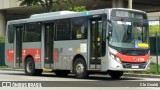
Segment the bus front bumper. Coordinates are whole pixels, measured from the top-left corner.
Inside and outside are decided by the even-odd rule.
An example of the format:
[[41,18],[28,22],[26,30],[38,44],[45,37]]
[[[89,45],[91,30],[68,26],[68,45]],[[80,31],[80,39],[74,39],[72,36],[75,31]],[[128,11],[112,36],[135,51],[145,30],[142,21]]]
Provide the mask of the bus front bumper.
[[149,68],[150,63],[149,59],[147,62],[143,63],[125,63],[121,62],[121,63],[114,60],[110,60],[107,66],[108,66],[108,70],[121,71],[147,71],[150,67]]

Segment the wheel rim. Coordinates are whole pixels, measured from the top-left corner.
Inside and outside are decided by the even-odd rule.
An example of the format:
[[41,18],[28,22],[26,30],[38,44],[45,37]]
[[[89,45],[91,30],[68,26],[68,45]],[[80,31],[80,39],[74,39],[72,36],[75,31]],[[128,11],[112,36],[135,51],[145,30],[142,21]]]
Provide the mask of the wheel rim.
[[27,64],[27,72],[31,73],[33,68],[32,62],[30,60]]
[[84,71],[84,65],[82,63],[78,63],[80,64],[77,64],[76,68],[76,72],[79,73],[83,73]]

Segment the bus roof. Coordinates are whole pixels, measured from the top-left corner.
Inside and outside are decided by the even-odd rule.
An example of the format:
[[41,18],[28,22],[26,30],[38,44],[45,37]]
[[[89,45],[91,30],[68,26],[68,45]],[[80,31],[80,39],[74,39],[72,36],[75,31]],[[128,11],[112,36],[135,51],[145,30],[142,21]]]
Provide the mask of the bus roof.
[[77,12],[69,11],[58,11],[56,12],[51,12],[39,14],[35,14],[30,16],[30,18],[44,17],[47,16],[55,16],[64,15],[73,14]]
[[133,9],[121,8],[107,8],[105,9],[92,10],[88,11],[81,12],[65,11],[61,11],[53,12],[38,14],[31,15],[30,18],[15,20],[8,21],[8,24],[17,24],[22,23],[33,22],[48,21],[59,19],[63,19],[68,18],[77,17],[86,16],[99,14],[108,13],[106,12],[110,11],[114,9],[123,10],[133,11],[136,12],[145,13],[145,12],[138,10]]
[[123,8],[111,8],[111,9],[124,10],[137,12],[146,13],[146,12],[139,10],[135,9]]

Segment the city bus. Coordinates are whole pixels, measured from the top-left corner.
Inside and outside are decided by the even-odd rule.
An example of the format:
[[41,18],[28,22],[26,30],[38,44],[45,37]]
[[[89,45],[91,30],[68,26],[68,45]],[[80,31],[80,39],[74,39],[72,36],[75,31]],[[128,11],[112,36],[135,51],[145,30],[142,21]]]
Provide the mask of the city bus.
[[23,68],[26,74],[31,76],[36,75],[41,75],[44,68],[50,69],[58,76],[66,76],[71,73],[75,75],[75,77],[79,79],[86,78],[91,74],[95,73],[104,74],[109,74],[112,78],[117,79],[121,77],[125,71],[145,71],[149,69],[149,56],[150,54],[148,42],[149,32],[147,14],[143,11],[131,9],[119,8],[110,8],[108,9],[103,9],[87,11],[82,12],[64,11],[51,12],[47,13],[37,14],[31,15],[29,18],[17,20],[12,20],[7,22],[5,42],[5,64],[10,67],[17,68]]

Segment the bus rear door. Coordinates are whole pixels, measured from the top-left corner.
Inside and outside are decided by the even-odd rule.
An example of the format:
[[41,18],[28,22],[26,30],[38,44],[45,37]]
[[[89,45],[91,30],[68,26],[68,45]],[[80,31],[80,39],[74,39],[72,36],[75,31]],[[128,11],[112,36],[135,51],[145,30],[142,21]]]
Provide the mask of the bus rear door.
[[14,28],[14,32],[15,30],[14,35],[14,42],[15,40],[14,45],[14,53],[15,51],[14,56],[14,67],[22,67],[22,32],[24,29],[24,25],[15,25]]
[[44,23],[44,29],[45,27],[44,34],[44,59],[45,57],[44,61],[45,59],[44,63],[44,67],[47,68],[53,68],[53,62],[54,64],[53,59],[53,49],[54,45],[53,47],[54,43],[53,45],[54,39],[53,37],[54,33],[54,23]]

